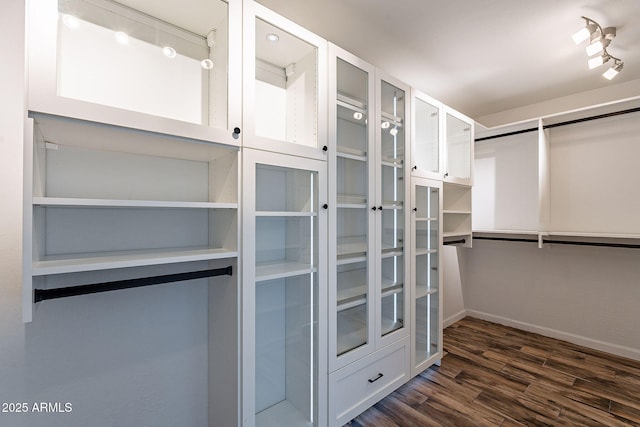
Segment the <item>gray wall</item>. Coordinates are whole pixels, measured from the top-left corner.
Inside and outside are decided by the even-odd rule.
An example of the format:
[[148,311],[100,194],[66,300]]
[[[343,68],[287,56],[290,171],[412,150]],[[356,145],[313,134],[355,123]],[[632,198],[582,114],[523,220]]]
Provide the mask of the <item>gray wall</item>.
[[40,303],[31,324],[22,323],[21,247],[22,211],[22,136],[24,104],[24,0],[4,0],[0,19],[0,51],[4,52],[0,71],[0,201],[0,402],[26,402],[30,408],[37,402],[72,403],[72,413],[34,413],[9,415],[0,411],[0,426],[202,426],[207,424],[207,289],[204,283],[183,288],[168,285]]

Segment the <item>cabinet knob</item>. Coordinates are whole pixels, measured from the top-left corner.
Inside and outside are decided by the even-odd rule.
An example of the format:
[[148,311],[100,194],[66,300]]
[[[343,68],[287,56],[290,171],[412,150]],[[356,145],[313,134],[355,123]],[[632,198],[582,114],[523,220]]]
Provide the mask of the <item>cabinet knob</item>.
[[328,204],[326,203],[322,205],[322,208],[326,210],[327,208],[328,210]]
[[444,175],[444,178],[447,178],[449,174],[448,173],[447,171]]
[[414,165],[412,169],[413,170],[417,170],[417,165]]
[[382,208],[384,207],[380,206],[379,205],[378,210],[382,211],[384,209]]
[[377,207],[375,206],[374,205],[371,209],[372,211],[376,211]]
[[237,140],[241,132],[241,129],[238,127],[234,127],[232,137]]
[[413,212],[417,212],[417,208],[415,207],[411,210],[413,210]]
[[325,153],[328,149],[328,145],[327,147],[326,145],[322,147],[322,149]]

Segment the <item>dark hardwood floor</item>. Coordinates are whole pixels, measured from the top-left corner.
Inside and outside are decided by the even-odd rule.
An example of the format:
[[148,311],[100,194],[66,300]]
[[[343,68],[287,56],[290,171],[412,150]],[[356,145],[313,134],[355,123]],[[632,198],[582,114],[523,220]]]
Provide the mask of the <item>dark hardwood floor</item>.
[[640,362],[619,357],[531,333],[473,318],[468,317],[444,329],[444,347],[446,354],[440,366],[431,367],[346,425],[353,427],[366,426],[387,427],[430,426],[543,426],[547,425],[610,426],[640,426]]

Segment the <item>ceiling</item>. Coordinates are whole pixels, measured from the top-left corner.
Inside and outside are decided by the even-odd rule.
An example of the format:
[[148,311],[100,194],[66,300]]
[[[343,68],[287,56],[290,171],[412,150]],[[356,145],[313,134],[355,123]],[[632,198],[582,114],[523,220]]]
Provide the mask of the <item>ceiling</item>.
[[[321,0],[257,0],[262,4],[469,116],[488,127],[506,124],[624,98],[640,96],[640,0],[632,0]],[[570,36],[585,24],[580,16],[586,16],[606,27],[617,26],[617,36],[607,50],[624,61],[624,70],[610,82],[601,76],[608,66],[589,71],[583,45],[576,46]]]

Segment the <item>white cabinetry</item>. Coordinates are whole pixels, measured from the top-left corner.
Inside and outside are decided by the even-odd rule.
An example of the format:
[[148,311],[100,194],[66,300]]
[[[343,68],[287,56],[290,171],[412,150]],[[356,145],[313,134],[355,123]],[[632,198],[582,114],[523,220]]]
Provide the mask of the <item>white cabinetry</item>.
[[411,360],[412,376],[417,375],[425,369],[442,358],[442,269],[440,263],[442,248],[441,226],[442,220],[442,182],[413,177],[412,182],[412,256],[411,269],[412,315],[412,349]]
[[417,90],[412,89],[412,121],[413,125],[411,129],[412,133],[411,142],[411,170],[412,176],[417,176],[440,180],[443,180],[443,131],[442,131],[444,119],[442,112],[442,104],[438,101]]
[[408,339],[408,290],[404,277],[408,271],[405,197],[408,193],[405,167],[407,120],[407,87],[388,77],[376,76],[375,68],[335,46],[330,46],[330,107],[329,190],[330,194],[329,289],[329,424],[342,425],[403,383],[408,377],[409,344]]
[[473,120],[448,107],[444,107],[444,134],[445,160],[444,181],[452,183],[471,186],[473,182],[474,136],[474,124]]
[[243,280],[243,426],[321,426],[326,424],[326,394],[327,364],[326,353],[326,268],[326,235],[327,231],[326,190],[326,162],[249,149],[244,154],[243,231],[244,235]]
[[327,41],[253,1],[245,1],[243,32],[244,43],[243,56],[244,77],[243,94],[243,117],[245,137],[244,144],[248,147],[326,160],[326,59]]
[[241,29],[242,2],[238,0],[223,1],[141,2],[133,0],[34,0],[29,3],[29,41],[28,45],[29,81],[28,109],[34,111],[113,124],[181,136],[238,145],[241,103]]

